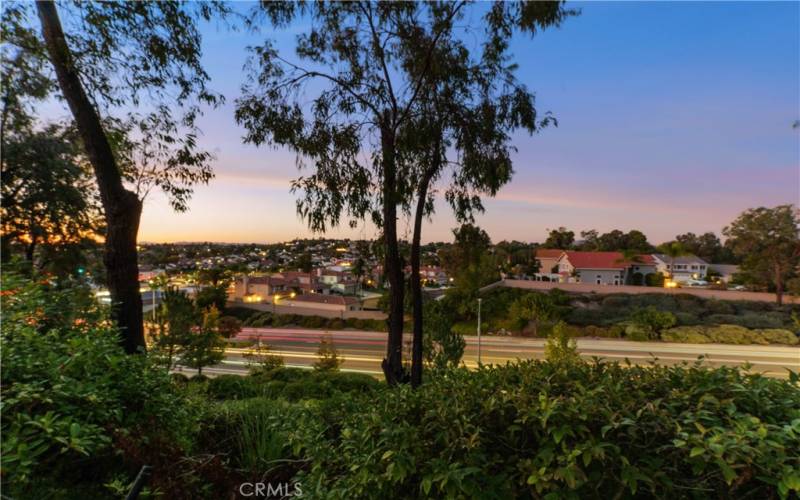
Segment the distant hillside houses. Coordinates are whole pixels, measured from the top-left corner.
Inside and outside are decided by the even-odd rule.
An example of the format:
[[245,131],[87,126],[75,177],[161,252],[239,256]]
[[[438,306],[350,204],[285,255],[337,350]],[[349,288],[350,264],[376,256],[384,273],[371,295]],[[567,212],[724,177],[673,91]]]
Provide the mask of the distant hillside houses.
[[684,284],[692,280],[705,280],[711,270],[721,281],[728,282],[738,270],[738,266],[713,266],[699,257],[688,255],[672,258],[662,254],[643,254],[632,256],[627,256],[621,252],[597,252],[548,249],[537,249],[535,255],[539,265],[539,272],[532,277],[536,280],[609,285],[660,285],[665,278],[668,283]]

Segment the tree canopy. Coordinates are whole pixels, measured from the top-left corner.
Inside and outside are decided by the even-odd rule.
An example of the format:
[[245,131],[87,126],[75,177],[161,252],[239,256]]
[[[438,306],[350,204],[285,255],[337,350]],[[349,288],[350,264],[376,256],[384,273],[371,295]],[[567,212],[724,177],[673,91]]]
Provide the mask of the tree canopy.
[[772,208],[762,207],[750,209],[744,212],[728,226],[723,231],[733,252],[742,259],[741,270],[745,277],[749,281],[775,290],[778,304],[782,303],[782,297],[786,280],[795,275],[800,264],[800,216],[796,207],[792,205],[780,205]]

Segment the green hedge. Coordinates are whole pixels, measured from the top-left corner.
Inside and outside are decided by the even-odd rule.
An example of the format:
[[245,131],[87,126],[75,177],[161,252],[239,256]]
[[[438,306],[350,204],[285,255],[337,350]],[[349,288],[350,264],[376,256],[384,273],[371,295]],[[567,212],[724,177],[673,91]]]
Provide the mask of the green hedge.
[[789,330],[781,329],[750,329],[737,325],[717,325],[715,326],[685,326],[668,329],[662,332],[662,340],[670,342],[739,344],[745,345],[750,344],[777,344],[796,345],[800,342],[797,335]]
[[[271,327],[294,326],[305,328],[332,330],[342,330],[347,328],[371,331],[386,331],[386,325],[384,320],[372,319],[349,318],[345,319],[291,314],[273,314],[269,312],[261,312],[250,309],[256,314],[247,315],[243,320],[243,326],[250,327]],[[239,313],[236,317],[245,316]]]
[[313,498],[397,498],[400,491],[403,498],[666,498],[762,498],[785,497],[800,490],[800,392],[796,378],[790,382],[745,374],[737,369],[692,367],[645,367],[584,363],[556,366],[543,362],[525,362],[471,372],[461,369],[431,379],[418,390],[405,387],[375,392],[367,398],[340,398],[323,402],[292,422],[292,446],[301,460],[310,460],[308,467],[297,476]]
[[260,397],[271,399],[283,398],[292,401],[308,399],[324,399],[338,393],[359,393],[370,392],[382,384],[371,375],[348,372],[319,372],[294,368],[279,368],[266,373],[250,376],[242,376],[230,374],[218,376],[208,381],[206,393],[210,398],[217,400],[239,400]]

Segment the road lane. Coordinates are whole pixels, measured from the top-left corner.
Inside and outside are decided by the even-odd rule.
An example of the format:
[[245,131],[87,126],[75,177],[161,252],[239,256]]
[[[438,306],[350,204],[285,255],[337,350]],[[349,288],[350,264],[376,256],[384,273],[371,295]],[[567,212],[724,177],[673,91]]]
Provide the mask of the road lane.
[[[644,365],[654,363],[665,364],[694,363],[701,355],[710,366],[740,366],[749,363],[752,371],[783,378],[788,376],[788,369],[800,372],[800,347],[781,346],[706,344],[688,344],[649,342],[637,342],[609,339],[577,339],[579,354],[588,359],[595,357],[610,361],[629,361],[633,364]],[[320,339],[330,334],[339,353],[344,357],[343,370],[377,374],[381,373],[380,364],[384,354],[386,334],[382,332],[354,331],[330,331],[289,328],[245,328],[237,338],[241,340],[260,340],[270,346],[273,353],[282,356],[287,366],[310,367],[317,358],[316,354]],[[502,364],[520,359],[543,359],[545,340],[515,337],[483,336],[481,340],[481,361],[485,364]],[[213,372],[218,369],[221,373],[243,373],[247,370],[246,349],[229,348],[222,366],[204,369]],[[477,336],[467,336],[464,362],[469,367],[477,367]],[[405,359],[410,358],[411,335],[404,335]]]

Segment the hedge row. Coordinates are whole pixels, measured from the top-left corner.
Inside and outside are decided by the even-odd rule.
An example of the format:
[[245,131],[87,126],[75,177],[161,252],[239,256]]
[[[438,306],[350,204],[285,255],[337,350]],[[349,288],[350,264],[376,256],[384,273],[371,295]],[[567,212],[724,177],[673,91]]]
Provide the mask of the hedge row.
[[499,367],[485,367],[475,372],[461,369],[433,376],[417,391],[406,387],[378,390],[365,397],[335,397],[309,406],[286,408],[268,418],[270,430],[288,440],[283,457],[287,463],[304,464],[291,472],[311,498],[710,498],[784,498],[800,490],[800,391],[796,376],[786,382],[727,368],[710,369],[698,366],[670,367],[641,367],[602,363],[553,364],[533,361]]
[[[257,375],[243,376],[228,374],[201,381],[204,385],[203,392],[213,400],[239,400],[258,397],[296,401],[307,399],[326,399],[337,393],[370,392],[381,385],[379,381],[367,374],[347,372],[320,372],[295,368],[278,368],[269,372]],[[184,382],[183,378],[173,377],[177,381]],[[197,377],[193,377],[190,381],[194,382]]]
[[386,331],[386,324],[384,320],[353,318],[331,318],[319,316],[313,316],[290,314],[273,314],[270,312],[258,312],[243,319],[243,326],[256,327],[271,327],[296,326],[304,328],[334,330],[352,329],[372,331]]

